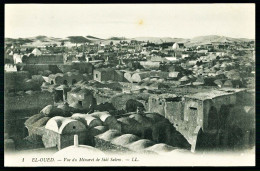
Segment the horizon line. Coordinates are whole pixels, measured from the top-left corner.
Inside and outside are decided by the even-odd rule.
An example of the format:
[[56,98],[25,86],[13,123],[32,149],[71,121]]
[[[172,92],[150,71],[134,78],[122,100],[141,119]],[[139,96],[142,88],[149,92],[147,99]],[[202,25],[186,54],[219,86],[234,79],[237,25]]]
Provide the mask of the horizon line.
[[197,37],[214,36],[226,37],[230,38],[241,39],[251,39],[255,40],[257,38],[253,37],[255,38],[238,37],[233,37],[221,35],[215,34],[211,34],[196,36],[190,38],[180,37],[163,36],[139,36],[133,37],[117,36],[110,36],[106,38],[104,38],[97,36],[88,35],[84,36],[80,35],[71,35],[63,37],[59,37],[49,36],[39,34],[39,35],[34,36],[20,37],[11,37],[7,36],[9,37],[4,36],[4,38],[19,39],[33,38],[36,37],[41,36],[57,38],[63,39],[73,36],[77,36],[87,38],[87,36],[91,36],[97,38],[102,39],[104,40],[109,39],[114,37],[119,38],[131,39],[138,38],[165,38],[182,39],[192,39]]

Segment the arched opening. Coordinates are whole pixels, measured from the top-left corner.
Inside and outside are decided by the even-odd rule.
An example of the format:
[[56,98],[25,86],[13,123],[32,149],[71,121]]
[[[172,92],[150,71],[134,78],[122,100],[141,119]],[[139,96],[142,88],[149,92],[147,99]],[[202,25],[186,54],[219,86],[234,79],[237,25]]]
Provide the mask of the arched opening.
[[198,133],[197,138],[195,150],[198,151],[203,150],[206,146],[204,133],[203,132],[201,128]]
[[78,101],[78,103],[82,108],[83,105],[82,101]]
[[219,129],[220,127],[219,136],[219,146],[224,147],[226,146],[228,130],[226,129],[227,125],[227,119],[229,115],[230,111],[230,107],[227,105],[222,105],[219,112]]
[[197,136],[196,146],[196,150],[199,151],[205,151],[203,150],[209,151],[214,150],[217,146],[217,139],[216,134],[207,133],[205,132],[201,129],[200,129]]
[[243,131],[238,126],[235,126],[231,127],[229,132],[228,139],[228,147],[232,149],[237,149],[241,148],[242,144],[243,136]]
[[219,112],[219,117],[220,123],[219,127],[222,129],[226,129],[226,122],[228,117],[230,113],[230,106],[226,105],[222,105]]
[[74,79],[72,81],[72,85],[74,85],[77,81]]
[[54,95],[54,102],[56,103],[63,102],[63,90],[55,90]]
[[25,126],[23,129],[23,137],[27,137],[29,134],[28,130]]
[[65,85],[67,85],[67,80],[64,80],[63,83]]
[[51,84],[54,84],[54,82],[55,81],[51,80]]
[[209,130],[213,130],[218,129],[218,125],[219,121],[217,110],[214,106],[212,106],[209,111],[208,118],[208,128]]

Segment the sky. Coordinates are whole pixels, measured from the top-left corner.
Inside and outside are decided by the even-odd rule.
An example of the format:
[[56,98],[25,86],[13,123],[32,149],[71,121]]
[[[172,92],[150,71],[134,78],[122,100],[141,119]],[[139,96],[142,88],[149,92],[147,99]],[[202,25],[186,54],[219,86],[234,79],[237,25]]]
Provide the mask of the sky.
[[117,36],[130,38],[139,37],[161,37],[184,38],[192,38],[197,36],[212,35],[218,35],[239,38],[255,38],[255,5],[251,3],[244,4],[5,4],[5,37],[14,38],[22,38],[42,35],[63,38],[70,36],[85,36],[89,35],[104,38],[108,38],[113,36]]

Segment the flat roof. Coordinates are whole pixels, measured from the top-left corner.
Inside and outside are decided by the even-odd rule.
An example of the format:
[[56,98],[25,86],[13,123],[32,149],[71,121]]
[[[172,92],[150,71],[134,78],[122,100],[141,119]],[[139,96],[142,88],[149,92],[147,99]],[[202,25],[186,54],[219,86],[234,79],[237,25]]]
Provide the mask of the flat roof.
[[165,93],[163,94],[152,94],[151,97],[165,98],[175,98],[179,97],[175,94]]
[[101,71],[99,72],[106,71],[104,72],[111,71],[115,71],[115,69],[113,68],[97,68],[93,70],[96,71]]
[[210,90],[206,92],[202,92],[194,94],[188,95],[183,96],[186,98],[188,98],[202,100],[213,99],[217,97],[228,95],[230,95],[234,94],[238,92],[245,91],[245,89],[241,89],[229,88],[220,88],[222,89],[214,90]]

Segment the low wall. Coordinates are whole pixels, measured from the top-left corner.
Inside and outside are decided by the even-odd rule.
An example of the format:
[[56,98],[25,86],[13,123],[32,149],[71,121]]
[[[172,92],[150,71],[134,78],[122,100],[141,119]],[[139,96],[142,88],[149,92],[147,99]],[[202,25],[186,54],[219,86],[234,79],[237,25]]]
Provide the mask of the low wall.
[[4,75],[4,80],[5,90],[10,89],[19,90],[17,91],[22,90],[23,90],[24,79],[29,79],[31,78],[31,74],[28,72],[22,71],[24,72],[6,72]]
[[26,61],[25,62],[25,63],[30,64],[62,64],[63,62],[63,55],[43,55],[39,56],[35,56],[27,57]]
[[28,94],[11,96],[5,95],[5,117],[7,120],[10,116],[7,115],[12,112],[16,113],[17,112],[22,111],[26,112],[27,111],[29,112],[27,115],[27,116],[31,116],[29,111],[33,111],[38,110],[39,111],[46,106],[52,104],[54,104],[54,100],[52,94],[48,92],[33,92],[33,94],[32,95],[28,95]]
[[61,73],[62,71],[56,66],[58,65],[50,64],[22,64],[18,65],[19,67],[20,68],[24,71],[27,71],[33,75],[37,75],[39,71],[49,70],[50,71],[54,74],[57,73]]

